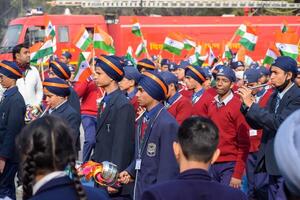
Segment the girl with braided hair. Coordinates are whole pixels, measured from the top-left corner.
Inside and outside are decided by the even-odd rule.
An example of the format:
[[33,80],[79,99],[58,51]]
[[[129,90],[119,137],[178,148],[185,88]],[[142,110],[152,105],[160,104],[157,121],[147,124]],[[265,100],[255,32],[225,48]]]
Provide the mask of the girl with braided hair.
[[[82,186],[76,172],[75,165],[76,152],[75,150],[74,139],[69,132],[68,126],[63,121],[56,117],[47,115],[34,121],[24,128],[17,139],[17,147],[20,154],[23,189],[23,200],[32,199],[54,200],[77,199],[81,200],[92,199],[98,199],[96,200],[108,199],[104,192],[98,189],[89,187]],[[69,178],[64,170],[67,167],[71,168],[73,179]]]

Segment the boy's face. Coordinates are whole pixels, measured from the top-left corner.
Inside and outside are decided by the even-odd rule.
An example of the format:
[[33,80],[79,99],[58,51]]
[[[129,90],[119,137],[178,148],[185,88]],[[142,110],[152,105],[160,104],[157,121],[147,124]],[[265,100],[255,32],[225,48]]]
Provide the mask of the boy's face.
[[16,81],[16,80],[10,78],[2,74],[0,74],[0,84],[1,84],[3,88],[9,88],[15,85]]
[[65,100],[65,97],[61,97],[54,94],[50,92],[45,88],[43,90],[46,102],[48,106],[52,109],[56,107],[60,104]]

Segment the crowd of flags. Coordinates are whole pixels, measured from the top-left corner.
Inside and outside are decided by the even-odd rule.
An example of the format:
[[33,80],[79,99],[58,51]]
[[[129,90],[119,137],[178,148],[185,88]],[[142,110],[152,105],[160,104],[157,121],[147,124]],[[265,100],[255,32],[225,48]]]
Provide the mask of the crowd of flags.
[[[183,50],[187,50],[189,54],[186,59],[193,65],[201,65],[206,62],[210,67],[216,62],[222,62],[232,60],[239,60],[251,64],[253,61],[251,57],[247,55],[247,51],[254,51],[259,38],[258,37],[255,28],[250,23],[240,25],[235,32],[231,40],[227,44],[223,45],[223,52],[218,56],[216,56],[213,51],[211,46],[204,47],[192,37],[180,33],[170,32],[165,38],[161,52],[162,51],[167,51],[174,55],[181,55]],[[89,78],[92,72],[89,65],[89,60],[94,56],[92,52],[86,52],[92,45],[92,49],[100,49],[112,55],[116,53],[114,45],[113,38],[98,26],[95,26],[93,35],[92,37],[86,28],[82,26],[72,43],[81,50],[75,75],[75,80],[77,80]],[[289,28],[287,23],[284,21],[276,35],[275,40],[267,50],[262,64],[270,65],[279,55],[289,56],[296,60],[299,54],[298,50],[299,40],[299,36],[296,32]],[[56,48],[56,36],[55,27],[46,14],[45,19],[45,38],[44,42],[40,42],[35,44],[30,48],[31,52],[31,62],[40,63],[47,61],[50,57],[55,54]],[[134,55],[132,47],[129,45],[125,57],[128,61],[131,61],[134,66],[137,63],[135,58],[139,58],[144,53],[149,59],[150,57],[147,50],[147,40],[144,38],[139,21],[134,18],[131,31],[135,36],[141,40],[136,48]],[[239,42],[241,46],[238,51],[234,54],[230,48],[230,45],[236,37],[239,37]]]

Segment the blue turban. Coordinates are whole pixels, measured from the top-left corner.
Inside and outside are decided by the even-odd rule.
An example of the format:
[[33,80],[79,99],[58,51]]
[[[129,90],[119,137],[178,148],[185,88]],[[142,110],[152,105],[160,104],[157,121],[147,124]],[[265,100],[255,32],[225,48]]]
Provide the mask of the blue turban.
[[172,83],[176,85],[178,84],[178,80],[177,75],[176,77],[173,73],[166,71],[165,72],[161,72],[160,75],[167,85],[173,84]]
[[43,83],[43,87],[50,92],[58,96],[65,97],[70,95],[70,87],[66,81],[62,79],[58,78],[47,78],[49,79],[45,79]]
[[223,76],[227,78],[232,82],[235,82],[236,81],[236,77],[234,72],[231,68],[224,66],[222,68],[221,66],[217,74],[215,75],[218,76]]
[[161,65],[168,65],[169,67],[170,61],[167,59],[162,59],[161,61]]
[[201,84],[206,81],[206,78],[204,70],[200,66],[196,66],[188,65],[185,69],[185,76],[189,76],[191,77]]
[[202,67],[204,74],[206,78],[211,77],[212,77],[212,73],[210,68],[208,67],[204,67],[203,68]]
[[149,71],[150,70],[155,70],[156,68],[155,64],[150,60],[148,59],[143,59],[139,61],[138,60],[137,67],[140,72],[142,68],[144,68]]
[[267,76],[270,75],[270,70],[263,66],[259,66],[261,67],[255,68],[258,69],[260,72],[260,76],[265,76],[263,75]]
[[247,69],[244,73],[243,78],[246,83],[253,83],[258,82],[258,81],[260,77],[260,70],[253,68],[249,68],[251,69]]
[[22,77],[22,73],[21,71],[15,62],[4,60],[0,62],[0,74],[2,74],[8,77],[9,78],[17,80],[18,79]]
[[58,76],[59,78],[67,80],[71,77],[71,72],[67,64],[63,63],[59,61],[51,61],[49,65],[49,68],[51,68],[54,74]]
[[279,58],[278,56],[276,60],[275,58],[275,60],[272,64],[272,66],[278,67],[284,71],[287,72],[292,72],[293,74],[297,74],[297,62],[293,59],[291,57],[285,56],[280,56]]
[[132,66],[130,67],[129,65],[128,67],[124,67],[124,73],[126,74],[123,76],[129,80],[133,80],[136,82],[134,83],[138,83],[141,76],[140,72],[134,67]]
[[139,82],[139,84],[152,98],[157,100],[158,101],[165,100],[166,97],[168,92],[168,88],[166,84],[162,78],[157,72],[151,71],[147,71],[143,73]]
[[237,62],[232,62],[230,65],[231,68],[234,69],[238,68],[239,67],[244,67],[244,63],[241,61],[235,61]]
[[176,63],[172,62],[170,62],[169,68],[168,66],[169,71],[174,71],[178,68],[177,67]]
[[99,56],[99,57],[96,61],[95,67],[100,67],[109,77],[117,82],[121,81],[123,79],[124,75],[123,63],[120,58],[119,58],[115,56],[111,56],[103,55],[104,56]]
[[65,52],[61,55],[67,58],[67,59],[71,59],[72,58],[72,54],[69,52],[67,51]]
[[276,134],[274,145],[274,151],[277,164],[280,171],[285,181],[287,187],[292,194],[299,196],[300,192],[300,175],[299,171],[300,167],[300,111],[298,110],[293,113],[288,117],[286,119],[280,126]]
[[187,61],[181,61],[179,65],[177,65],[177,68],[185,69],[186,67],[190,65],[191,64]]

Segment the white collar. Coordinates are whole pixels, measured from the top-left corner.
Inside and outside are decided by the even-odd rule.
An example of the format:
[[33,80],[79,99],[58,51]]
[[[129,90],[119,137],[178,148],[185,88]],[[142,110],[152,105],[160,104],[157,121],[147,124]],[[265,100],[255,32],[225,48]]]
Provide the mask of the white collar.
[[280,98],[281,100],[286,93],[294,84],[293,82],[289,87],[285,88],[281,93],[278,93],[278,95]]
[[67,176],[66,172],[64,171],[54,171],[56,172],[51,172],[53,173],[48,174],[35,183],[33,187],[33,195],[35,195],[38,190],[44,185],[48,182],[56,178],[61,178],[59,177]]
[[66,102],[67,102],[67,99],[65,100],[60,104],[55,107],[56,108],[50,109],[49,110],[50,115],[54,110],[56,110],[60,107]]
[[213,98],[217,101],[216,102],[221,104],[224,103],[225,107],[227,105],[234,96],[232,92],[232,90],[229,95],[223,100],[221,100],[219,99],[219,95],[217,95]]

